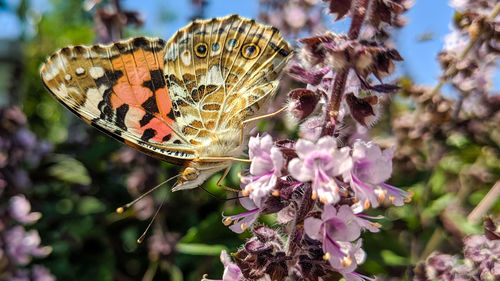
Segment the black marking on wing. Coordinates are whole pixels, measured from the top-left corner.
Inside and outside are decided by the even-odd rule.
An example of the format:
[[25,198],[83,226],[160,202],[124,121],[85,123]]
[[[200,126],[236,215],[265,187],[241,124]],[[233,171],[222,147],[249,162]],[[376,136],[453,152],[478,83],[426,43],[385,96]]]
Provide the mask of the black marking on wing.
[[146,141],[144,142],[150,141],[148,140],[155,136],[157,132],[156,131],[156,130],[149,128],[144,131],[142,137],[141,135],[141,140]]
[[125,124],[125,118],[127,113],[129,109],[129,105],[128,104],[124,104],[117,108],[116,113],[116,117],[115,122],[116,126],[123,130],[127,130],[127,126]]
[[141,127],[142,127],[149,123],[154,117],[154,115],[147,111],[146,111],[145,115],[142,118],[139,123]]

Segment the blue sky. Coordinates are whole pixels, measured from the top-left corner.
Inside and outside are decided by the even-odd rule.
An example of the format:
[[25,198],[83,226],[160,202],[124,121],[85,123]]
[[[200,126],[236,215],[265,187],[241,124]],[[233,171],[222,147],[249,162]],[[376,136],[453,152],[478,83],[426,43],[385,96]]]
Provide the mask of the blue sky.
[[[411,76],[417,83],[435,86],[440,70],[435,57],[442,48],[445,35],[450,33],[450,21],[453,15],[453,9],[449,7],[447,0],[415,0],[415,4],[406,15],[409,22],[404,28],[396,33],[394,37],[397,43],[397,48],[404,58],[404,63],[400,64],[400,69]],[[168,38],[178,29],[186,24],[193,11],[189,0],[123,0],[123,5],[125,9],[140,11],[146,19],[144,28],[144,32],[150,36]],[[239,14],[243,16],[253,18],[257,16],[258,0],[210,0],[206,12],[206,17],[224,16],[230,14]],[[0,12],[0,25],[6,27],[0,34],[0,38],[15,36],[19,28],[16,19],[4,12]],[[47,9],[47,0],[33,0],[32,3],[39,9]],[[432,34],[431,40],[420,42],[417,39],[424,34]],[[500,90],[500,76],[497,70],[495,82],[495,89]],[[334,31],[340,31],[345,24],[341,23],[333,26]],[[15,4],[19,0],[7,0],[8,3]],[[165,18],[171,19],[165,22]]]

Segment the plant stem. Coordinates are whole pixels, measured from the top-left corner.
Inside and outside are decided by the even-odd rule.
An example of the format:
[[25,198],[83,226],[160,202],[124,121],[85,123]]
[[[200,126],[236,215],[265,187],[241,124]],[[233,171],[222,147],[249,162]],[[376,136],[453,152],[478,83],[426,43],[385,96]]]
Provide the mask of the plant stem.
[[[325,123],[321,135],[329,135],[333,134],[336,123],[337,114],[340,107],[345,88],[346,83],[350,69],[350,66],[347,67],[337,72],[333,85],[333,89],[331,98],[327,106],[327,113],[325,116]],[[365,17],[370,1],[371,0],[358,0],[353,5],[351,9],[352,19],[348,34],[348,38],[355,41],[358,37],[364,22]]]
[[500,181],[497,181],[495,184],[481,201],[473,210],[468,216],[467,219],[469,222],[474,223],[478,222],[480,220],[482,216],[486,215],[489,209],[493,206],[496,201],[500,196]]
[[[302,234],[299,234],[299,226],[302,225],[305,218],[314,205],[315,200],[312,199],[312,189],[310,185],[306,185],[304,193],[301,200],[300,205],[296,206],[296,211],[295,218],[293,224],[293,228],[292,232],[289,236],[287,244],[287,255],[292,257],[295,255],[296,249],[300,246],[296,243],[300,242]],[[303,232],[303,227],[300,227],[300,231]]]

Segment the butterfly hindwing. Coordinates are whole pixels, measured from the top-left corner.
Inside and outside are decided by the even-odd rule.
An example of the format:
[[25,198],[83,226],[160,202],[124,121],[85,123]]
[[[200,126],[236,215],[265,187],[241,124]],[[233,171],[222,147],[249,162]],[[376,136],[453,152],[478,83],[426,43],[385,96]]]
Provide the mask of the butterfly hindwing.
[[164,159],[175,157],[171,162],[182,162],[184,158],[190,158],[189,146],[184,145],[186,152],[180,153],[178,148],[183,149],[183,138],[181,134],[177,131],[171,103],[163,74],[164,41],[160,39],[153,39],[142,37],[138,37],[105,46],[101,45],[88,46],[71,46],[62,49],[48,59],[41,69],[41,75],[45,85],[56,98],[77,115],[92,125],[106,132],[116,138],[148,154]]

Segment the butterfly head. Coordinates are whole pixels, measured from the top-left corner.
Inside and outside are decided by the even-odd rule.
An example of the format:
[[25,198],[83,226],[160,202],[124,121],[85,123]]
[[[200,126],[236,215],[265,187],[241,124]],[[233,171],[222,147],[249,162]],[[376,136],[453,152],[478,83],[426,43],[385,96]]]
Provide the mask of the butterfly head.
[[230,161],[215,162],[193,161],[189,161],[184,167],[180,173],[180,176],[176,184],[172,189],[172,191],[175,191],[195,188],[201,185],[211,176],[215,173],[231,165]]

